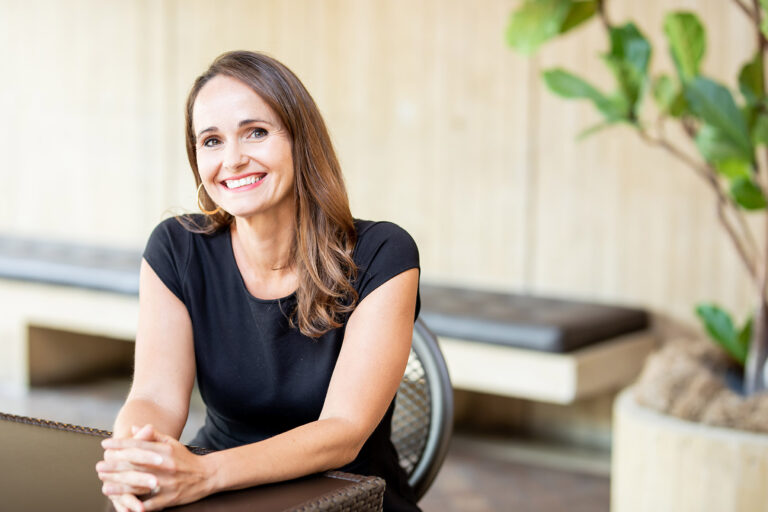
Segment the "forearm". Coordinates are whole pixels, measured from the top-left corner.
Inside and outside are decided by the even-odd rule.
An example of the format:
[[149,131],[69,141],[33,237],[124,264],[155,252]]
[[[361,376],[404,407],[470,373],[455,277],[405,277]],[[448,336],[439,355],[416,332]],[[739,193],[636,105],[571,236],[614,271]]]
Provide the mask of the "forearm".
[[210,470],[212,477],[213,492],[246,488],[251,486],[286,480],[340,467],[354,460],[365,439],[353,428],[349,422],[335,418],[329,418],[304,425],[263,441],[209,454],[203,457]]
[[167,434],[178,439],[183,429],[187,417],[181,418],[181,414],[168,411],[155,402],[147,399],[129,397],[118,414],[113,428],[114,438],[127,438],[132,437],[131,426],[135,425],[141,427],[147,424],[152,424],[156,430]]

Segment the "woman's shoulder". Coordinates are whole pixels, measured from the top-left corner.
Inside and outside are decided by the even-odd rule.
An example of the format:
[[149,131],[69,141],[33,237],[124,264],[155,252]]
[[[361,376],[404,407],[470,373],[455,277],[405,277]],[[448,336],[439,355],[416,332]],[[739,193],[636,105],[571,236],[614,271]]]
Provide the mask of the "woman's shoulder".
[[418,250],[415,240],[407,231],[395,223],[387,221],[375,221],[355,219],[355,226],[357,234],[357,241],[355,249],[355,258],[358,264],[365,264],[378,256],[385,255],[388,259],[396,255],[402,257],[406,256],[418,262]]
[[184,214],[169,217],[159,222],[152,231],[149,237],[145,253],[161,251],[170,252],[187,256],[193,247],[201,244],[206,245],[224,232],[223,228],[212,234],[206,233],[206,217],[201,214]]
[[354,219],[354,223],[359,244],[362,241],[383,241],[391,239],[397,240],[400,239],[413,241],[413,239],[407,231],[395,223],[388,221],[375,221],[359,219]]
[[158,234],[162,234],[175,240],[187,240],[199,237],[209,237],[221,234],[225,230],[221,229],[213,233],[209,233],[210,229],[205,215],[201,214],[181,214],[166,218],[158,223],[153,231],[153,235]]
[[358,273],[355,286],[359,296],[359,300],[363,300],[367,295],[379,286],[393,277],[407,270],[420,267],[418,248],[414,240],[406,230],[394,223],[385,221],[372,221],[355,219],[355,225],[358,237],[353,256],[354,261],[358,267]]

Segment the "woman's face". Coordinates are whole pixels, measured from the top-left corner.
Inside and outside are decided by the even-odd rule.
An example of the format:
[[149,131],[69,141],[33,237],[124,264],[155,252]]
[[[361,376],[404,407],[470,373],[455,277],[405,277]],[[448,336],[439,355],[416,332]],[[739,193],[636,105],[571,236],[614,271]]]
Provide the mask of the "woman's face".
[[237,217],[248,217],[269,212],[279,214],[292,215],[294,174],[290,137],[273,111],[250,87],[238,80],[227,76],[219,75],[208,81],[200,90],[193,106],[193,127],[196,138],[196,149],[198,169],[203,185],[213,201],[227,212]]

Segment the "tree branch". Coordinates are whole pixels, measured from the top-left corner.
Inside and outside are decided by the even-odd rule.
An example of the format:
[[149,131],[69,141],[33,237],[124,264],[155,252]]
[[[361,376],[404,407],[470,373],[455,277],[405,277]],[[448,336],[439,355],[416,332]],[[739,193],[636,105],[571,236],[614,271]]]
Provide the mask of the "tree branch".
[[744,12],[750,19],[750,20],[754,21],[756,17],[756,11],[759,16],[759,5],[758,7],[758,11],[749,10],[751,9],[747,5],[743,4],[741,0],[732,0],[734,4]]
[[[643,140],[650,144],[663,148],[688,166],[713,189],[717,197],[717,209],[718,219],[728,235],[754,284],[758,284],[754,256],[744,245],[743,241],[730,221],[726,213],[726,208],[730,203],[730,197],[723,192],[717,179],[716,171],[709,166],[700,163],[689,156],[673,145],[666,139],[652,136],[642,129],[637,130]],[[745,235],[749,239],[751,235],[745,223],[741,225],[742,230],[747,229]],[[740,211],[734,210],[738,219],[740,215]]]
[[605,3],[606,5],[607,0],[597,0],[597,5],[598,15],[606,31],[610,32],[612,26],[609,19],[607,15],[606,8]]
[[[731,196],[720,187],[720,183],[718,179],[717,172],[711,165],[707,164],[701,168],[705,175],[704,178],[715,190],[719,201],[723,202],[719,208],[727,206],[731,212],[737,223],[743,238],[739,239],[742,242],[742,248],[748,257],[754,270],[753,279],[758,280],[759,271],[762,267],[759,257],[760,253],[758,245],[742,211]],[[694,144],[696,138],[697,132],[696,128],[690,119],[682,118],[681,121],[684,131]],[[746,247],[743,246],[745,242]],[[755,284],[757,287],[757,280]]]

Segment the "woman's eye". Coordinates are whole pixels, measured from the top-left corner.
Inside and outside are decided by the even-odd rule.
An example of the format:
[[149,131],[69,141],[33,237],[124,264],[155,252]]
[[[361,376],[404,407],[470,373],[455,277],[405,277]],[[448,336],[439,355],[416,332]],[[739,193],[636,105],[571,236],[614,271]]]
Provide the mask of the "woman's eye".
[[219,142],[220,141],[216,138],[214,137],[210,137],[203,142],[203,146],[208,147],[212,147],[218,144]]
[[266,137],[268,133],[265,129],[258,127],[256,128],[255,128],[251,131],[251,135],[255,138],[261,138]]

